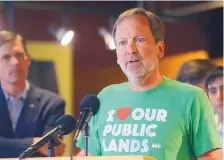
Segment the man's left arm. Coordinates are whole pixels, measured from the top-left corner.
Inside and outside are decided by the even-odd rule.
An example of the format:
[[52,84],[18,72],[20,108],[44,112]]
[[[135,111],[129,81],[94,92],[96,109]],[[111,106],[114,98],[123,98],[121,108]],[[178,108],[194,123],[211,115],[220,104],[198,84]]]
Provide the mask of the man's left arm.
[[222,160],[223,154],[222,149],[215,149],[213,150],[212,150],[208,152],[207,152],[201,156],[197,158],[199,159],[197,160]]

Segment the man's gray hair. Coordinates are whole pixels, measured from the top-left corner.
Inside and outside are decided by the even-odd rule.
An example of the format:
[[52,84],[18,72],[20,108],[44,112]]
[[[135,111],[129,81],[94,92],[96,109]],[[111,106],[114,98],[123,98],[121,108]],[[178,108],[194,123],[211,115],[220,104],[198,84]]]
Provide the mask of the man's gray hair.
[[153,13],[142,8],[135,8],[128,10],[120,14],[113,27],[112,34],[112,35],[115,41],[116,30],[118,23],[125,18],[130,16],[137,15],[145,16],[146,17],[148,21],[150,26],[149,26],[152,32],[154,38],[156,42],[156,43],[160,41],[164,41],[165,32],[164,25],[162,21],[158,16]]

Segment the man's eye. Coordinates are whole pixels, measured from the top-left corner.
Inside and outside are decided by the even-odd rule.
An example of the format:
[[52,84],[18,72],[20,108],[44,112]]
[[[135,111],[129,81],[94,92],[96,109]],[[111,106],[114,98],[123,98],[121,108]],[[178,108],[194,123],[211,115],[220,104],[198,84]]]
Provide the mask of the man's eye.
[[15,56],[17,58],[24,58],[25,54],[23,53],[16,53]]
[[4,60],[8,60],[12,57],[9,55],[5,55],[1,58]]
[[143,43],[145,41],[143,37],[136,37],[135,41],[138,43]]
[[127,44],[127,41],[123,40],[119,42],[118,45],[123,46]]
[[212,94],[216,94],[217,90],[212,88],[213,89],[209,89],[208,92]]

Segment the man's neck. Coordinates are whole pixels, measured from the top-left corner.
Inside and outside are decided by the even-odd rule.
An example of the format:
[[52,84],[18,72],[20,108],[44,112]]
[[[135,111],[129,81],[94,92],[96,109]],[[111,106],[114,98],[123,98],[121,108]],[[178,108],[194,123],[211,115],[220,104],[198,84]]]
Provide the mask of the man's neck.
[[17,97],[24,91],[25,87],[25,81],[21,82],[20,82],[13,84],[12,84],[5,82],[1,82],[2,89],[3,87],[5,91],[9,96],[13,97]]
[[151,75],[145,78],[145,79],[138,82],[134,81],[136,82],[133,82],[129,81],[129,84],[132,90],[137,91],[144,91],[149,90],[155,87],[160,84],[163,80],[163,76],[161,74],[157,73],[152,73]]

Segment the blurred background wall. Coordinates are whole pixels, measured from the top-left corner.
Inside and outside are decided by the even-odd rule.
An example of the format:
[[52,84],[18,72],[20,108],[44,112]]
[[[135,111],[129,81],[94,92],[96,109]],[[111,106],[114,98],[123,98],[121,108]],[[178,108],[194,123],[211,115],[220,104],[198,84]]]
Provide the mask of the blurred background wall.
[[[79,114],[79,104],[84,95],[91,93],[96,94],[103,88],[108,85],[127,81],[116,62],[116,55],[115,50],[108,50],[102,35],[99,34],[99,29],[103,28],[110,33],[114,21],[120,13],[127,9],[137,7],[143,7],[152,11],[161,17],[164,22],[166,32],[165,41],[166,49],[165,56],[161,61],[161,72],[166,76],[175,79],[180,66],[186,60],[198,58],[209,58],[218,64],[223,65],[223,1],[202,2],[188,1],[183,2],[179,1],[166,2],[158,1],[137,1],[123,2],[119,1],[109,2],[70,2],[40,2],[6,2],[0,1],[0,30],[7,29],[13,30],[19,33],[27,39],[29,48],[34,61],[33,64],[39,66],[31,70],[37,74],[29,75],[36,85],[56,92],[67,100],[66,112],[73,115],[77,118]],[[63,47],[58,44],[55,38],[49,31],[52,25],[59,26],[63,25],[72,29],[76,33],[70,46]],[[48,68],[49,75],[45,74],[48,77],[55,77],[54,81],[47,79],[48,83],[52,82],[50,86],[45,83],[38,83],[39,80],[35,82],[37,75],[44,76],[40,73],[41,67]],[[42,62],[40,67],[37,62]],[[67,148],[66,155],[70,152]]]

